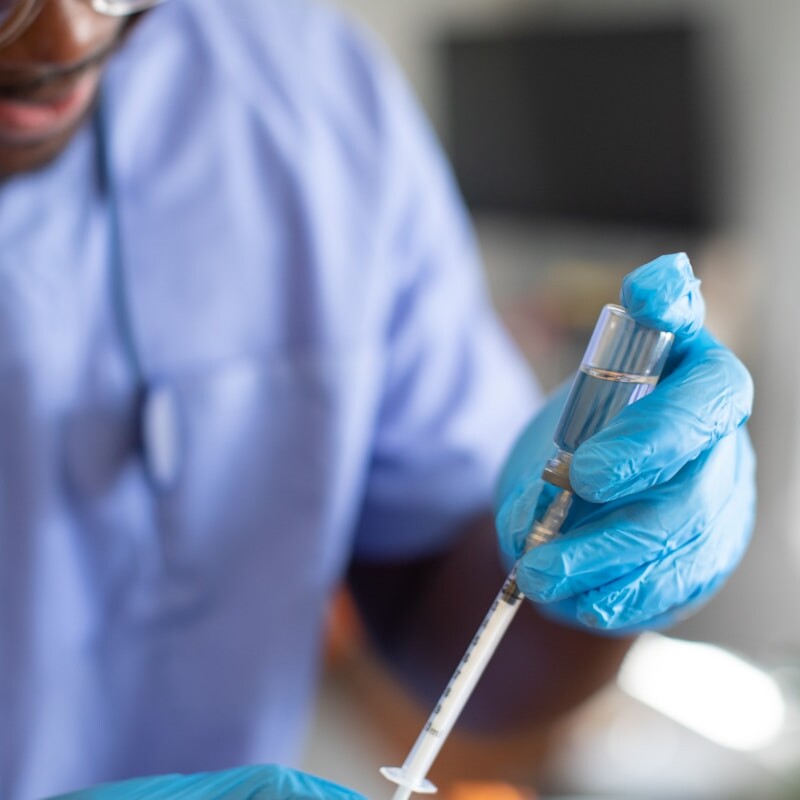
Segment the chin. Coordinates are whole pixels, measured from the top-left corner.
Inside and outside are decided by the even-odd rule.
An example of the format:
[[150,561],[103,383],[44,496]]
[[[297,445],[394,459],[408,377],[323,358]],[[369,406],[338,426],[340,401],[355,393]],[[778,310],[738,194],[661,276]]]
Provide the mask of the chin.
[[20,144],[0,141],[0,180],[15,175],[40,169],[57,159],[66,148],[78,130],[85,124],[94,107],[94,101],[80,118],[68,128],[51,137],[37,142]]

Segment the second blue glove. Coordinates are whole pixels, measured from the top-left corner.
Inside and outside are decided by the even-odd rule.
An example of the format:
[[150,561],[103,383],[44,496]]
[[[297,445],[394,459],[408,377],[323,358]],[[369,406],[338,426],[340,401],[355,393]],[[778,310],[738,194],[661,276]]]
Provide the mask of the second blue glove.
[[176,774],[140,778],[97,786],[59,797],[50,800],[366,800],[363,796],[353,791],[302,772],[275,765],[241,767],[217,772],[184,775]]

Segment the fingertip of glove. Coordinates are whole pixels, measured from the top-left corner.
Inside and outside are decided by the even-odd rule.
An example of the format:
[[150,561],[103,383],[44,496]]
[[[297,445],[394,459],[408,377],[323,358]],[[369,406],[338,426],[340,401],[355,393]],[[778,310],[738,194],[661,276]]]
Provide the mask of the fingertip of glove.
[[570,482],[578,495],[587,502],[596,503],[603,503],[611,501],[624,494],[632,477],[636,472],[630,459],[619,454],[610,459],[608,449],[597,447],[587,442],[576,450],[570,468]]
[[683,252],[661,256],[635,270],[624,278],[621,291],[621,302],[637,320],[647,325],[685,337],[694,336],[702,327],[705,315],[705,305],[700,289],[700,280],[695,277],[687,254]]
[[605,502],[613,498],[612,488],[605,485],[600,485],[590,471],[588,480],[583,478],[584,472],[577,470],[573,473],[571,473],[570,482],[576,494],[582,499],[590,503],[599,504]]
[[542,545],[525,554],[519,564],[517,575],[517,582],[521,590],[529,599],[539,603],[551,603],[562,599],[569,594],[567,587],[567,579],[561,554],[550,545]]
[[552,578],[537,570],[525,568],[517,571],[517,584],[524,595],[529,599],[538,603],[547,603],[552,601],[553,597],[554,582]]

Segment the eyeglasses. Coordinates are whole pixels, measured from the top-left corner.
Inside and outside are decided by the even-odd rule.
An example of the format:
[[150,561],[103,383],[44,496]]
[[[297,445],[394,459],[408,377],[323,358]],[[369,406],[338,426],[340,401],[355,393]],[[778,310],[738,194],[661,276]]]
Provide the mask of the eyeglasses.
[[[0,0],[0,47],[4,46],[19,36],[31,23],[39,11],[45,0]],[[119,17],[130,15],[141,12],[159,4],[162,0],[85,0],[91,5],[95,12],[108,16]]]

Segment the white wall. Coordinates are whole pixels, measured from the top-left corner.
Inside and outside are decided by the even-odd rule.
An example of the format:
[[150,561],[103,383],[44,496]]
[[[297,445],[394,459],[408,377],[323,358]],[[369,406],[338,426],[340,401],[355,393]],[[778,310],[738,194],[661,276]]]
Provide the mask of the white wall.
[[[711,66],[721,79],[710,101],[729,132],[729,147],[720,154],[724,200],[734,224],[712,250],[717,261],[726,261],[725,252],[736,252],[735,260],[748,266],[744,275],[723,264],[707,289],[712,313],[718,297],[719,319],[756,378],[757,402],[752,427],[760,462],[760,509],[756,538],[746,561],[723,595],[683,630],[688,634],[717,640],[767,657],[790,648],[800,657],[800,628],[794,613],[800,582],[800,532],[794,520],[799,477],[794,452],[799,446],[796,413],[798,355],[796,346],[800,276],[796,267],[800,250],[800,101],[800,4],[793,0],[699,0],[684,3],[676,0],[564,0],[548,3],[519,0],[340,0],[340,4],[365,19],[389,44],[434,119],[438,116],[438,88],[431,45],[446,24],[484,25],[513,14],[557,13],[566,16],[657,15],[683,11],[705,21],[714,35]],[[484,226],[483,245],[489,272],[501,273],[512,262],[537,260],[537,250],[570,250],[571,242],[534,232],[528,240],[517,232],[510,239],[501,227]],[[739,306],[731,313],[731,289]]]

